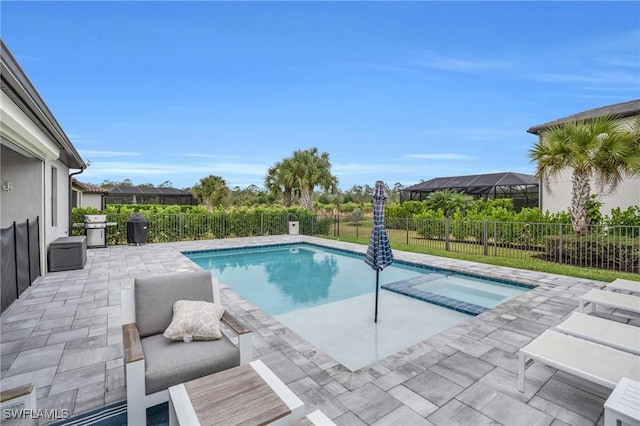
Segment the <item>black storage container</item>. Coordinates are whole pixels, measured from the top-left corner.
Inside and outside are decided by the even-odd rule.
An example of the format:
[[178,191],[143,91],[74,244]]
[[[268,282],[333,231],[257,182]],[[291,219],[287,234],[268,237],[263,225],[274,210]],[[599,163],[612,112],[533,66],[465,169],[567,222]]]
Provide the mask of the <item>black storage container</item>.
[[85,265],[87,256],[87,244],[85,236],[73,236],[71,237],[61,237],[50,243],[49,248],[48,259],[49,271],[53,272],[78,269],[83,269]]
[[127,240],[129,244],[137,244],[135,245],[143,244],[147,242],[147,221],[144,215],[137,213],[131,215],[127,222]]

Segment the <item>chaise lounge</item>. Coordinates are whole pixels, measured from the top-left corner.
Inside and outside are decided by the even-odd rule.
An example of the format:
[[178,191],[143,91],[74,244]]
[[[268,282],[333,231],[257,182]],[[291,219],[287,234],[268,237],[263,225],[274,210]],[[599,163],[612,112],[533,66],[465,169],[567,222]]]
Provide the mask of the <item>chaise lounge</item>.
[[580,313],[574,312],[571,316],[561,323],[554,327],[554,330],[567,334],[637,355],[640,355],[640,329],[634,326]]
[[635,313],[640,313],[640,296],[638,296],[610,291],[596,289],[592,289],[587,293],[580,297],[580,308],[581,312],[585,313],[586,304],[590,303],[590,312],[594,314],[597,305],[626,310]]
[[640,281],[635,281],[623,279],[618,278],[606,286],[607,290],[616,291],[640,294]]
[[217,280],[213,279],[209,271],[181,272],[135,278],[133,288],[122,289],[122,313],[125,371],[127,394],[127,423],[131,425],[146,425],[146,408],[168,401],[169,397],[168,388],[175,385],[247,363],[252,360],[251,332],[226,310],[219,320],[237,336],[237,345],[225,335],[216,340],[173,341],[162,335],[172,323],[174,303],[179,300],[193,301],[220,302],[220,294]]
[[525,376],[526,360],[531,359],[606,387],[613,389],[624,376],[636,381],[640,381],[640,357],[636,355],[552,330],[548,330],[519,350],[518,379],[518,390],[523,393],[525,389]]

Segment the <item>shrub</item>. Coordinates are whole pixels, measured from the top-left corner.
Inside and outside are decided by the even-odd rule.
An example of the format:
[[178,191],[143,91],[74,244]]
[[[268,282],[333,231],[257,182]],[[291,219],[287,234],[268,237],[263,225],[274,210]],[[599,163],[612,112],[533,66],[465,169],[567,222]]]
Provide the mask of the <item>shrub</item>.
[[355,225],[357,226],[362,218],[362,210],[358,208],[356,208],[349,214],[348,219],[350,221]]
[[324,216],[318,218],[314,225],[313,230],[313,235],[329,235],[330,229],[333,224],[334,220],[331,216]]
[[569,235],[547,237],[545,241],[545,256],[546,260],[578,266],[586,267],[595,266],[599,268],[638,273],[640,272],[640,238],[614,236],[603,234],[595,236],[591,235],[580,237],[571,234]]

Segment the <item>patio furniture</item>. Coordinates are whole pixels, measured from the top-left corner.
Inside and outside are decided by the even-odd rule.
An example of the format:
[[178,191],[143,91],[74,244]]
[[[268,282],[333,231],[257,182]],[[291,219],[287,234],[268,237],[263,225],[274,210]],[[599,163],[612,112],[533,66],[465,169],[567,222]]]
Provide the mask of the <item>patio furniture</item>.
[[4,406],[12,406],[20,404],[24,404],[24,409],[30,409],[35,411],[37,409],[36,404],[36,387],[31,383],[13,388],[0,391],[0,403]]
[[295,423],[295,426],[336,426],[336,424],[320,410],[315,410],[299,421]]
[[277,425],[292,424],[304,416],[304,404],[262,361],[258,360],[250,363],[181,384],[170,387],[169,418],[170,426],[181,425],[195,426],[203,424],[208,426],[219,425],[236,425],[241,424],[254,425],[272,424]]
[[615,321],[575,312],[571,316],[553,328],[557,331],[571,335],[638,355],[640,355],[640,328],[631,325],[619,323]]
[[623,279],[618,278],[606,286],[607,290],[615,291],[619,291],[631,293],[636,293],[640,294],[640,281],[635,281]]
[[237,335],[237,346],[224,333],[221,339],[189,342],[173,341],[162,335],[172,322],[174,301],[184,300],[220,302],[220,294],[217,280],[213,279],[209,271],[196,271],[144,276],[135,278],[133,288],[122,289],[122,313],[125,371],[127,394],[127,418],[130,425],[146,425],[146,408],[169,401],[169,387],[250,362],[252,357],[251,332],[226,310],[220,320],[231,331]]
[[626,377],[636,381],[640,380],[640,357],[635,355],[582,339],[550,330],[548,330],[519,350],[518,379],[518,390],[523,393],[525,389],[525,370],[527,358],[587,380],[612,389],[617,385],[621,378]]
[[596,311],[596,305],[601,305],[612,308],[617,308],[640,314],[640,296],[632,295],[597,289],[593,289],[579,298],[581,312],[585,312],[585,307],[587,303],[590,303],[591,314]]
[[83,269],[86,263],[87,255],[87,242],[85,236],[72,236],[70,237],[62,237],[58,238],[49,245],[48,260],[49,272],[54,272],[70,270]]
[[622,378],[609,397],[604,404],[604,426],[631,425],[636,426],[640,426],[640,383],[626,378]]

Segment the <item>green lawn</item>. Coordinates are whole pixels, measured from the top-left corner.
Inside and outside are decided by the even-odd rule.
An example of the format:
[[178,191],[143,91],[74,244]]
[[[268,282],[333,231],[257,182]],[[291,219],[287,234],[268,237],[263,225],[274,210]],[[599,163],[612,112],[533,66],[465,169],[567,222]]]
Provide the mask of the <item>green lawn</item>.
[[[584,267],[580,267],[555,263],[532,257],[540,253],[537,251],[531,251],[502,247],[489,247],[489,255],[483,255],[483,245],[457,242],[450,244],[450,251],[445,250],[445,241],[426,240],[418,237],[414,231],[386,229],[392,248],[400,250],[495,265],[535,271],[539,271],[607,282],[620,278],[640,281],[640,276],[636,274]],[[333,232],[325,238],[362,244],[368,244],[372,226],[372,221],[361,221],[358,226],[350,224],[341,224],[339,230],[339,236],[333,236]]]

